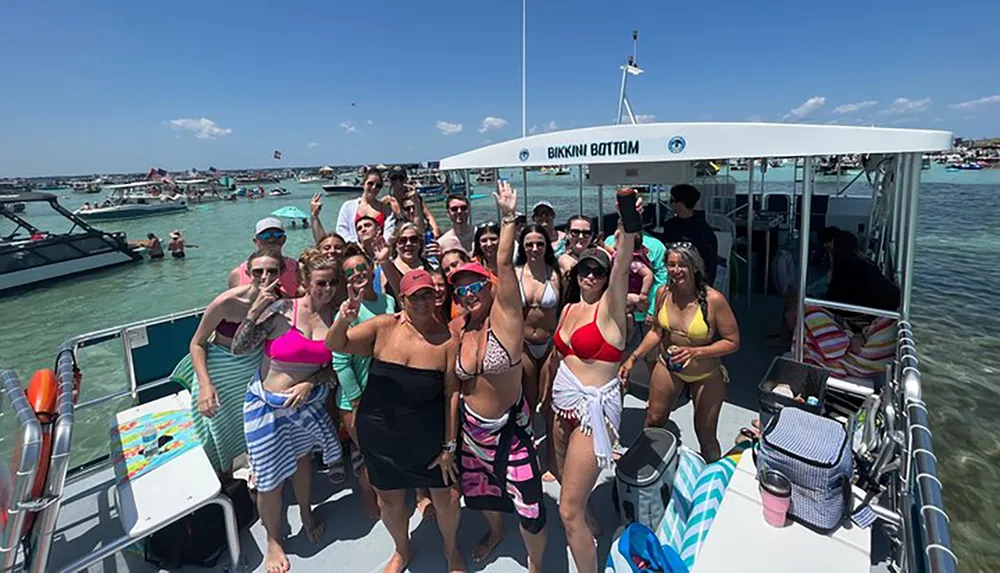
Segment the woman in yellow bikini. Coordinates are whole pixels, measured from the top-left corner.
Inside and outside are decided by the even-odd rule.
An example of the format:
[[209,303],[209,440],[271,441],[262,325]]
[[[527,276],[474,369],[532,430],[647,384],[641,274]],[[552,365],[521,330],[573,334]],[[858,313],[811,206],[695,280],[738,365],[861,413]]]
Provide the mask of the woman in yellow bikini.
[[721,448],[716,434],[721,407],[725,398],[728,375],[720,358],[738,351],[740,342],[738,326],[729,304],[720,292],[706,285],[704,263],[691,243],[675,243],[668,246],[666,256],[669,284],[658,289],[655,300],[655,314],[651,315],[651,328],[635,352],[621,365],[619,376],[625,382],[633,366],[650,351],[657,349],[658,359],[650,379],[650,389],[645,427],[664,426],[676,399],[687,386],[694,403],[694,424],[702,455],[708,463],[721,457]]

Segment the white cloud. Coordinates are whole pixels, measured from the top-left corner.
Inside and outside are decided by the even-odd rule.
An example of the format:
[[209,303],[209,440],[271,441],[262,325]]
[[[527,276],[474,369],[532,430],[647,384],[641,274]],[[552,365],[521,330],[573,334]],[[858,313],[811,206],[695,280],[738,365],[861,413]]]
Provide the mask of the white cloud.
[[374,124],[373,120],[369,119],[365,122],[370,126]]
[[232,133],[232,129],[220,127],[213,121],[206,118],[195,119],[189,118],[183,118],[181,119],[174,119],[169,122],[172,129],[189,131],[194,133],[195,137],[201,139],[209,139],[213,140]]
[[452,123],[441,120],[436,121],[436,128],[440,130],[442,134],[448,136],[457,134],[463,131],[463,123]]
[[502,129],[508,125],[507,120],[500,118],[490,116],[486,116],[482,121],[481,127],[478,131],[482,133],[492,130]]
[[319,146],[320,145],[316,142],[311,142],[307,144],[307,148],[315,148]]
[[992,95],[973,100],[958,103],[949,105],[949,107],[955,109],[974,110],[987,105],[996,104],[1000,104],[1000,95]]
[[856,112],[877,105],[879,102],[872,100],[866,100],[859,102],[841,105],[834,109],[834,113],[843,114]]
[[342,121],[339,126],[344,129],[346,133],[353,133],[357,132],[357,130],[353,123],[349,121]]
[[655,121],[655,115],[651,114],[638,114],[636,118],[637,123],[651,123]]
[[895,100],[888,108],[881,110],[881,114],[890,115],[909,113],[919,113],[925,111],[929,108],[931,102],[931,98],[924,98],[917,100],[911,100],[904,97],[900,97]]
[[554,131],[558,129],[558,126],[555,120],[551,120],[551,121],[547,123],[540,126],[538,125],[533,125],[529,130],[529,134],[541,133]]
[[826,98],[822,96],[813,96],[808,99],[799,106],[793,109],[782,117],[782,119],[790,119],[795,120],[802,119],[821,107],[825,104]]

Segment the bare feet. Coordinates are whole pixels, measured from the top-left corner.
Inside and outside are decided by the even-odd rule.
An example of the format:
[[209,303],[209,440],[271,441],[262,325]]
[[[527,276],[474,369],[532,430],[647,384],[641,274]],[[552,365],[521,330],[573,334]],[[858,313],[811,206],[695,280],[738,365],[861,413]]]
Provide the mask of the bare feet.
[[417,509],[422,513],[422,521],[432,522],[436,522],[436,510],[433,505],[430,497],[425,497],[417,500]]
[[383,573],[403,573],[405,570],[411,558],[410,549],[402,553],[398,551],[394,552],[388,563],[387,563],[383,569]]
[[277,540],[268,539],[267,544],[267,550],[265,560],[266,573],[284,573],[290,570],[290,565],[281,545]]
[[300,513],[303,527],[302,530],[307,536],[311,543],[315,544],[321,541],[326,531],[325,524],[322,520],[317,519],[311,509],[302,509]]
[[502,541],[506,534],[506,530],[502,529],[496,533],[490,530],[486,533],[475,548],[472,555],[475,562],[480,563],[484,562],[496,548],[498,544]]
[[466,573],[467,569],[463,558],[461,554],[456,548],[451,556],[447,557],[448,573]]

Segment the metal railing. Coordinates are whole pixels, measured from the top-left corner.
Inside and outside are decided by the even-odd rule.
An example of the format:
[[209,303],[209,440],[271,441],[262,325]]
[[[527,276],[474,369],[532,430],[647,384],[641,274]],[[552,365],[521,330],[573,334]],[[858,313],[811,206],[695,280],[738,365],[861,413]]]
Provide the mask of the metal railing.
[[958,569],[958,560],[952,549],[948,517],[944,508],[942,485],[937,472],[937,459],[933,451],[927,408],[922,399],[922,384],[911,325],[906,321],[899,321],[897,361],[895,369],[896,391],[902,398],[902,413],[905,424],[906,453],[904,468],[899,477],[902,491],[900,507],[909,537],[905,546],[907,562],[902,570],[909,571],[925,571],[929,573],[955,573]]
[[20,433],[20,454],[15,454],[20,459],[13,477],[13,490],[9,506],[6,510],[6,523],[0,536],[0,572],[6,573],[13,570],[17,557],[25,521],[28,511],[27,506],[31,500],[33,487],[42,451],[43,436],[41,426],[34,411],[30,405],[17,375],[11,370],[2,370],[0,374],[0,386],[16,417]]

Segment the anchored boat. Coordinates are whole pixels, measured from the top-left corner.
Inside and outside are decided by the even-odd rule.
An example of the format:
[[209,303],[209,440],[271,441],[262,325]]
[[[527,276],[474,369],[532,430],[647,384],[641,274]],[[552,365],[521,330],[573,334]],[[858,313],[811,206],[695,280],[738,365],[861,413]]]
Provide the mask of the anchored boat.
[[110,193],[107,199],[92,206],[86,206],[73,213],[81,218],[91,220],[123,220],[178,213],[187,210],[187,201],[183,195],[172,193],[172,185],[159,181],[143,181],[104,187]]
[[[36,192],[0,194],[0,219],[6,219],[14,224],[14,230],[0,237],[0,294],[7,291],[47,281],[126,263],[138,261],[142,258],[129,247],[124,233],[108,233],[91,226],[61,206],[54,194]],[[47,205],[56,213],[72,223],[71,227],[66,233],[51,233],[30,223],[23,207],[20,211],[7,207],[28,204]]]

